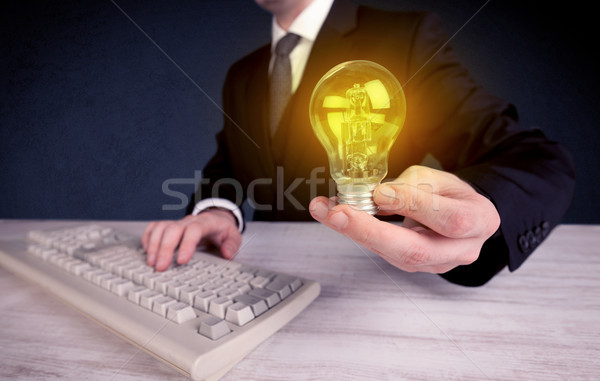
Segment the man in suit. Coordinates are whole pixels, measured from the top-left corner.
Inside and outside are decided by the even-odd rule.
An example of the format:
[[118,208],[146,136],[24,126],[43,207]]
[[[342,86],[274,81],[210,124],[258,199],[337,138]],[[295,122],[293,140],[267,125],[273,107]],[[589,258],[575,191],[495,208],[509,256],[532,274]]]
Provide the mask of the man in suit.
[[[349,237],[405,271],[422,271],[438,273],[452,282],[473,286],[483,284],[507,265],[511,271],[517,269],[560,220],[571,200],[574,183],[573,163],[569,153],[560,145],[550,141],[538,130],[525,130],[518,125],[516,111],[512,105],[487,93],[472,81],[449,47],[439,19],[434,14],[420,13],[388,12],[355,5],[343,0],[279,0],[256,0],[258,4],[273,14],[273,43],[257,50],[233,65],[228,74],[223,91],[225,126],[217,136],[218,151],[204,169],[204,181],[190,207],[191,214],[180,221],[151,223],[142,237],[149,264],[160,270],[167,268],[178,246],[178,263],[188,262],[198,242],[209,241],[219,246],[224,257],[232,258],[240,247],[243,220],[236,207],[248,196],[256,207],[254,219],[273,221],[315,219]],[[392,72],[403,86],[407,104],[406,123],[390,153],[389,173],[398,178],[375,188],[374,199],[383,214],[404,217],[403,227],[316,195],[332,195],[326,156],[311,128],[308,114],[310,95],[321,76],[340,62],[359,59],[377,62]],[[269,128],[269,75],[273,69],[275,45],[287,33],[296,33],[301,37],[289,56],[294,77],[291,98],[274,130]],[[443,170],[420,166],[426,156],[435,158]]]

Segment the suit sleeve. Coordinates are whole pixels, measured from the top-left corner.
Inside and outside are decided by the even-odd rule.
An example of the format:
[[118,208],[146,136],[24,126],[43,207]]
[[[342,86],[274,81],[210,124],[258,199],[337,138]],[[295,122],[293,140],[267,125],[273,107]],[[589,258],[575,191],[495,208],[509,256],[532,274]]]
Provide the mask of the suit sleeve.
[[411,46],[411,60],[406,74],[407,122],[413,126],[411,139],[419,150],[432,154],[441,164],[443,169],[456,174],[493,202],[501,218],[500,230],[485,243],[477,261],[470,265],[458,267],[442,275],[446,280],[465,285],[476,286],[485,283],[507,264],[511,272],[517,269],[560,221],[572,200],[575,178],[573,159],[565,147],[548,139],[539,129],[525,129],[519,125],[516,109],[508,103],[486,92],[482,87],[475,84],[447,44],[449,40],[442,29],[440,19],[434,14],[425,14],[416,28]]
[[[202,173],[202,182],[196,191],[187,207],[187,214],[191,214],[197,202],[209,198],[222,198],[231,201],[239,207],[240,207],[243,201],[244,194],[241,185],[235,178],[230,159],[231,157],[226,141],[225,132],[226,128],[224,128],[216,135],[217,151],[204,167]],[[223,108],[225,115],[229,115],[231,99],[232,69],[228,72],[223,89]],[[224,124],[231,123],[226,116]]]

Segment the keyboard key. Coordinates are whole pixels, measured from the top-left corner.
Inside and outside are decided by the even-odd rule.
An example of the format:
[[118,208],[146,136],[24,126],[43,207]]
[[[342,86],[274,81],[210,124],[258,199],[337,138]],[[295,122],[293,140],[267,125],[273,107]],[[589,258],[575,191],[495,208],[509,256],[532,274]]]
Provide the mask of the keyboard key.
[[105,271],[96,267],[95,267],[83,271],[83,273],[82,274],[85,280],[92,282],[93,275],[104,272]]
[[120,257],[120,254],[116,253],[111,253],[111,254],[102,258],[98,260],[99,266],[100,267],[105,270],[110,272],[112,264]]
[[208,312],[212,315],[216,316],[222,319],[225,318],[226,311],[229,306],[233,304],[233,303],[229,298],[225,297],[219,297],[210,301],[209,311]]
[[269,278],[264,277],[260,276],[258,276],[256,277],[250,281],[250,285],[254,288],[263,288],[270,282]]
[[250,306],[240,302],[237,302],[232,305],[228,307],[226,312],[225,319],[239,326],[242,326],[254,319],[254,315]]
[[48,260],[49,257],[58,253],[59,252],[55,249],[45,249],[40,252],[41,257],[45,260]]
[[227,287],[226,286],[215,283],[211,283],[209,284],[204,286],[203,289],[204,291],[208,291],[212,292],[216,294]]
[[85,270],[91,269],[91,267],[88,263],[84,262],[80,262],[80,263],[72,267],[71,270],[72,273],[78,276],[81,276]]
[[259,269],[245,265],[241,265],[238,269],[241,273],[249,273],[253,275],[257,273],[259,270]]
[[112,283],[111,288],[111,292],[112,292],[120,296],[123,296],[128,294],[130,289],[134,289],[135,285],[132,281],[126,279],[120,278],[119,279],[119,280]]
[[140,294],[140,305],[145,308],[149,310],[152,310],[153,302],[154,300],[165,296],[160,293],[154,290],[149,290]]
[[243,303],[251,307],[253,312],[254,316],[258,316],[267,311],[268,310],[268,306],[265,300],[256,296],[246,294],[244,295],[235,296],[234,301]]
[[204,312],[208,312],[209,310],[210,303],[212,300],[216,298],[216,296],[213,292],[209,291],[204,291],[194,296],[194,307],[195,307]]
[[213,273],[211,272],[219,267],[217,264],[211,263],[203,267],[203,271],[207,272],[208,273]]
[[192,305],[194,304],[194,300],[195,296],[196,295],[202,292],[201,288],[193,286],[186,286],[180,290],[179,299],[182,302]]
[[67,270],[67,271],[72,273],[72,268],[77,265],[81,263],[81,261],[77,259],[73,258],[72,259],[65,261],[62,265],[63,269]]
[[159,292],[163,294],[167,294],[167,290],[169,285],[174,285],[178,283],[178,281],[172,278],[167,275],[165,275],[161,278],[159,278],[155,280],[153,288]]
[[140,295],[145,292],[150,290],[144,286],[139,285],[141,286],[136,286],[128,291],[128,300],[136,304],[140,304]]
[[212,282],[211,282],[212,284],[227,287],[235,282],[234,281],[234,280],[227,278],[218,278],[220,279],[216,279]]
[[220,275],[229,270],[229,268],[225,266],[221,265],[216,265],[209,270],[208,271],[212,274],[218,274]]
[[113,270],[116,274],[118,274],[124,278],[131,280],[133,280],[135,272],[143,268],[141,264],[136,260],[129,259],[115,266]]
[[264,299],[267,304],[269,308],[271,308],[278,304],[281,300],[277,292],[259,288],[250,291],[248,294],[254,296]]
[[260,269],[256,274],[255,272],[255,276],[259,276],[267,278],[270,280],[274,278],[277,274],[271,271],[263,269]]
[[281,280],[273,280],[272,282],[268,284],[265,288],[268,290],[272,291],[277,292],[279,296],[282,300],[284,299],[291,294],[291,290],[287,283]]
[[168,306],[167,317],[169,320],[173,321],[178,324],[181,324],[185,322],[196,318],[196,314],[191,306],[185,303],[178,302]]
[[164,274],[162,273],[156,272],[144,277],[144,284],[147,288],[154,289],[154,282],[158,279],[162,277],[163,277]]
[[222,273],[222,276],[226,278],[234,279],[241,274],[238,270],[234,269],[230,269]]
[[153,268],[144,264],[137,268],[132,270],[131,272],[132,278],[129,279],[131,279],[135,282],[139,284],[145,283],[144,282],[144,277],[148,275],[153,274],[154,272]]
[[101,238],[101,234],[100,231],[96,230],[93,230],[89,232],[88,237],[93,240],[97,240]]
[[91,250],[97,247],[96,243],[92,242],[87,242],[82,245],[83,248],[87,250]]
[[210,283],[211,280],[215,278],[214,277],[210,278],[210,277],[203,276],[187,282],[191,286],[196,286],[201,288],[205,286]]
[[131,262],[131,258],[125,258],[121,257],[119,258],[115,258],[115,260],[110,262],[106,264],[106,270],[111,272],[115,274],[116,275],[121,276],[122,274],[122,269],[128,264]]
[[110,291],[112,287],[112,284],[122,279],[122,278],[119,277],[113,274],[110,275],[112,276],[102,277],[100,285],[103,288]]
[[183,283],[178,280],[176,280],[173,282],[168,284],[167,286],[167,290],[166,294],[176,299],[179,299],[180,290],[187,286]]
[[229,327],[225,321],[214,316],[212,316],[205,319],[201,322],[200,327],[198,331],[200,334],[213,340],[216,340],[230,333],[231,331]]
[[207,265],[208,267],[208,263],[202,260],[200,260],[195,263],[194,263],[192,267],[201,271],[205,271],[203,270]]
[[239,295],[240,295],[240,293],[237,289],[231,288],[226,288],[218,292],[218,296],[221,296],[226,297],[231,300],[235,297]]
[[243,272],[235,278],[237,282],[238,281],[247,283],[250,282],[253,278],[254,280],[254,275],[251,273],[245,272]]
[[97,273],[92,276],[92,282],[100,287],[102,284],[103,279],[111,277],[115,277],[114,276],[112,273],[102,270],[101,272]]
[[290,288],[292,292],[296,291],[302,284],[300,280],[297,278],[285,275],[277,275],[273,280],[274,282],[277,281],[281,282],[283,284],[287,284],[289,288]]
[[192,271],[194,272],[185,272],[176,277],[181,282],[187,285],[188,284],[193,281],[197,279],[199,275],[196,271]]
[[152,311],[158,314],[163,317],[166,317],[168,307],[177,303],[175,299],[168,296],[164,296],[160,295],[162,296],[153,300],[152,309]]
[[63,261],[64,262],[66,260],[71,258],[71,257],[66,255],[63,253],[59,253],[55,255],[49,257],[49,262],[60,267]]
[[229,288],[237,289],[239,292],[239,294],[244,294],[251,290],[251,286],[247,283],[239,281],[237,281],[229,286]]

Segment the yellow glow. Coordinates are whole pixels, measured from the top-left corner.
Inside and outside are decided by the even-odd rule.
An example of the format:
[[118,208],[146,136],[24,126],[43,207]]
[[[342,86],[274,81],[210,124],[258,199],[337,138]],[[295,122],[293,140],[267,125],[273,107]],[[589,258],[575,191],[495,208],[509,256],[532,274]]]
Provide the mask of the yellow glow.
[[323,76],[313,91],[310,107],[311,124],[316,135],[327,152],[332,176],[338,185],[340,194],[370,191],[387,175],[387,159],[390,148],[401,130],[406,116],[406,104],[402,88],[394,76],[386,69],[379,65],[369,61],[349,61],[336,66]]
[[379,80],[373,80],[373,81],[366,82],[364,86],[369,96],[371,103],[373,109],[390,109],[390,98],[388,93],[383,83]]
[[323,103],[323,107],[326,108],[339,108],[346,109],[349,105],[348,101],[346,97],[336,96],[326,96],[324,99]]
[[370,118],[371,122],[371,123],[378,124],[383,124],[385,121],[385,115],[381,113],[377,113],[375,114],[371,114]]
[[[344,121],[344,116],[343,112],[327,112],[327,118],[328,124],[332,134],[336,137],[341,136],[342,132],[342,124]],[[341,144],[336,144],[338,150],[341,150],[342,146]],[[338,151],[338,155],[342,155],[342,151]]]

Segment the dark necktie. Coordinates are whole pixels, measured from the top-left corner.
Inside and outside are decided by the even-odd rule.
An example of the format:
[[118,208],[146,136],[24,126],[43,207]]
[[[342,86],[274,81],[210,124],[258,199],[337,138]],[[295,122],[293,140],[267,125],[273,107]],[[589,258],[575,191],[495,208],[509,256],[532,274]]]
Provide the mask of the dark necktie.
[[274,135],[282,116],[291,96],[292,88],[292,76],[289,55],[300,39],[300,36],[288,32],[277,44],[275,51],[276,56],[272,70],[270,82],[270,127],[271,135]]

